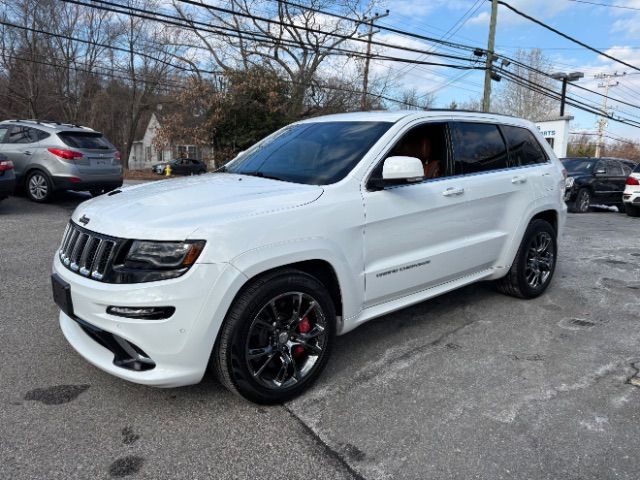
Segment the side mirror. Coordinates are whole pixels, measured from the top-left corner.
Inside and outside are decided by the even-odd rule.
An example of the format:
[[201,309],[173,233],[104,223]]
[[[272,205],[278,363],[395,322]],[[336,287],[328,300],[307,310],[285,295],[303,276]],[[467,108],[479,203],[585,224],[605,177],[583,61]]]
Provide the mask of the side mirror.
[[393,156],[386,159],[383,164],[382,179],[386,182],[394,183],[403,182],[418,182],[424,179],[424,170],[422,162],[418,158],[405,156]]

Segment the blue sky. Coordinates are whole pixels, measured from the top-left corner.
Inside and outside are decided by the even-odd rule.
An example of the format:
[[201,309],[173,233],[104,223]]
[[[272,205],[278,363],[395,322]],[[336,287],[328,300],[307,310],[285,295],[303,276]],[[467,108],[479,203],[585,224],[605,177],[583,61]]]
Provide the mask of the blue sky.
[[[638,10],[594,6],[569,0],[508,0],[513,6],[551,25],[560,30],[631,64],[640,66],[640,0],[592,0],[596,2],[637,8]],[[554,71],[581,71],[586,74],[580,85],[604,93],[603,89],[596,88],[600,81],[592,77],[598,73],[628,72],[619,80],[619,86],[611,88],[610,95],[640,105],[640,73],[583,48],[514,14],[501,6],[498,13],[496,51],[513,57],[518,48],[540,48],[552,62]],[[440,38],[453,26],[460,27],[449,40],[486,48],[490,7],[489,1],[463,0],[435,0],[431,1],[389,0],[377,10],[390,9],[390,16],[380,21],[381,24]],[[392,73],[398,83],[404,87],[414,88],[421,93],[436,90],[436,106],[446,106],[453,100],[459,102],[481,98],[483,74],[477,71],[464,75],[459,71],[434,67],[395,65],[391,65]],[[597,116],[568,107],[567,112],[575,116],[571,131],[595,131]],[[640,129],[609,121],[608,131],[609,135],[640,140]],[[425,48],[425,44],[382,31],[377,36],[378,40],[400,45],[408,45]],[[614,114],[640,120],[640,110],[614,102],[609,102]],[[582,95],[584,100],[599,106],[602,98],[586,92],[570,88],[569,95]],[[373,70],[379,74],[389,69],[389,63],[377,62]],[[408,54],[412,59],[421,56]],[[442,61],[432,56],[431,61]],[[493,82],[494,89],[501,85]],[[397,50],[388,54],[398,55]]]

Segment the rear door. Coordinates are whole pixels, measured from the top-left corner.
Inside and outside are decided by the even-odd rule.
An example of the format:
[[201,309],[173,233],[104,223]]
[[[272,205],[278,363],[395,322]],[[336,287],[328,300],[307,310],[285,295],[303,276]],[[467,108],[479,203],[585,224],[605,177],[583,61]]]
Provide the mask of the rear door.
[[625,188],[625,184],[628,174],[625,174],[625,169],[622,162],[615,160],[608,160],[608,175],[610,179],[613,190],[611,194],[610,201],[613,203],[622,203],[622,194]]
[[492,123],[468,122],[455,122],[452,128],[452,139],[454,163],[454,173],[460,176],[461,185],[464,191],[467,222],[473,222],[477,237],[463,254],[475,257],[472,263],[477,268],[486,268],[494,265],[505,249],[515,241],[516,228],[523,220],[523,215],[529,207],[535,196],[532,186],[543,173],[536,167],[527,166],[523,168],[521,164],[522,158],[509,154],[506,140],[501,127]]
[[605,159],[600,159],[594,169],[594,175],[593,188],[595,204],[599,201],[603,203],[609,203],[614,202],[618,188],[616,185],[616,178],[622,171],[620,166],[617,162],[613,163],[611,160]]
[[557,188],[557,177],[554,165],[550,161],[541,145],[533,134],[526,128],[515,126],[504,125],[500,127],[506,139],[508,148],[511,166],[519,168],[517,175],[523,185],[527,184],[534,199],[544,198]]

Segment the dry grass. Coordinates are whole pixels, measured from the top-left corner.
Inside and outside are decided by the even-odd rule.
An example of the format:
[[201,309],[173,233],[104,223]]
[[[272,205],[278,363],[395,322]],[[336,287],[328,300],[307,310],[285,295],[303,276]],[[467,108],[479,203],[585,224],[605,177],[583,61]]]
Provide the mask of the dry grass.
[[164,176],[155,174],[148,170],[130,170],[124,169],[124,179],[129,180],[161,180],[167,178]]

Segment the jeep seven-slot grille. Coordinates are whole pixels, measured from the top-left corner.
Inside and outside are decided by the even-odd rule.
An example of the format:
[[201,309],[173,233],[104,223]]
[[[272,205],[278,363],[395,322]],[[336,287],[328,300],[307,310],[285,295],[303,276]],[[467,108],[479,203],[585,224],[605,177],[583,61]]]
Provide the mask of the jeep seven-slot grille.
[[70,222],[65,230],[59,252],[59,258],[65,267],[83,276],[102,281],[112,264],[122,240],[95,233],[82,228]]

